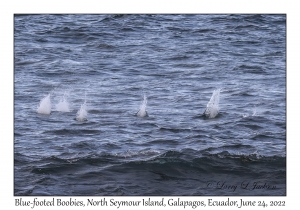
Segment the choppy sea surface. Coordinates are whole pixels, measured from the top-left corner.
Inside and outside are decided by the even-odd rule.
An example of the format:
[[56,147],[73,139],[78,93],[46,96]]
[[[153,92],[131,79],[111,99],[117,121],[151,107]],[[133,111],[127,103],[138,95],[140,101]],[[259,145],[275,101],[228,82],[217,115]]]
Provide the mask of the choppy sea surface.
[[[86,196],[99,195],[156,195],[160,196],[177,195],[286,195],[286,16],[245,14],[241,15],[169,15],[115,15],[111,14],[91,15],[78,14],[72,15],[14,15],[14,195]],[[213,118],[202,117],[214,90],[220,89],[219,100],[219,113]],[[144,117],[137,114],[141,107],[148,112]]]

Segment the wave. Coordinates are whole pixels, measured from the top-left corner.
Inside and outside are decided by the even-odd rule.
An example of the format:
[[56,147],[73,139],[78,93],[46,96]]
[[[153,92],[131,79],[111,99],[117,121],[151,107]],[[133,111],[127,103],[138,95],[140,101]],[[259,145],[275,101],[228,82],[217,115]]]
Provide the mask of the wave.
[[166,127],[160,127],[159,130],[164,131],[168,131],[174,133],[190,132],[191,132],[191,129],[185,128],[172,128],[168,127],[170,128]]
[[267,74],[267,73],[263,68],[263,67],[255,65],[248,65],[244,64],[237,67],[233,67],[235,68],[232,70],[237,71],[242,71],[246,73],[261,74]]
[[[235,146],[224,146],[222,151],[215,154],[211,153],[214,148],[210,148],[200,151],[189,149],[178,151],[170,150],[165,152],[161,152],[149,149],[136,152],[132,151],[128,151],[121,153],[111,154],[107,153],[95,154],[91,154],[84,156],[76,156],[66,159],[54,156],[42,159],[41,162],[45,163],[40,166],[36,166],[32,169],[31,173],[43,173],[54,174],[72,171],[80,169],[78,167],[90,165],[91,166],[103,166],[103,169],[99,168],[99,170],[108,170],[118,168],[133,168],[136,170],[151,166],[165,172],[169,172],[163,168],[180,169],[193,169],[204,172],[208,174],[215,173],[233,173],[243,175],[248,173],[257,174],[264,170],[267,173],[276,173],[276,171],[285,171],[286,163],[286,156],[265,156],[254,153],[252,154],[230,154],[226,149],[247,147],[252,147],[249,145],[237,145]],[[21,159],[26,158],[17,153],[17,159]],[[81,145],[81,146],[86,147],[90,145]]]
[[57,130],[51,130],[42,132],[45,134],[58,135],[86,135],[90,134],[90,135],[94,134],[98,134],[102,132],[100,130],[90,129],[91,130],[85,129],[59,129]]
[[19,66],[28,65],[37,64],[43,61],[35,59],[30,59],[26,60],[16,59],[15,61],[16,65],[21,65]]
[[[171,195],[206,195],[210,193],[213,195],[256,195],[260,193],[264,195],[285,195],[286,166],[286,157],[282,156],[269,156],[259,155],[255,153],[251,154],[234,154],[224,150],[231,148],[224,146],[223,151],[214,154],[208,149],[201,150],[185,149],[178,151],[175,150],[163,151],[154,150],[150,148],[138,151],[125,151],[121,153],[109,153],[105,152],[97,153],[85,153],[69,154],[65,153],[58,156],[53,156],[45,157],[41,159],[35,158],[31,160],[26,156],[19,153],[15,153],[15,167],[23,171],[29,171],[28,175],[33,178],[25,177],[30,180],[25,189],[19,181],[15,187],[15,195],[43,195],[46,193],[53,195]],[[253,181],[266,182],[276,185],[277,189],[270,191],[238,191],[234,192],[222,191],[215,191],[211,192],[207,187],[207,183],[214,181],[226,181],[226,183],[240,183],[244,181]],[[93,144],[87,144],[79,141],[78,145],[85,147],[89,147]],[[72,186],[72,191],[66,190],[66,186]],[[248,145],[237,145],[237,147],[252,147]],[[21,176],[17,176],[14,180],[21,180]],[[52,186],[51,189],[45,189],[45,186]],[[122,189],[119,191],[115,189]]]

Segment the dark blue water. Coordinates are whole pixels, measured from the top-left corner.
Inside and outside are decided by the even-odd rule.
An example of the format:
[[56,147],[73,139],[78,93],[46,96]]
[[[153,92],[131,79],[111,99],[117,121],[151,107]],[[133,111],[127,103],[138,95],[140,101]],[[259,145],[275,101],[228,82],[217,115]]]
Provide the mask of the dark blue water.
[[[14,22],[14,195],[157,195],[161,196],[174,195],[286,195],[286,15],[81,15],[15,15]],[[220,112],[214,119],[207,119],[201,115],[216,88],[221,88],[219,108]],[[50,93],[52,109],[50,115],[36,113],[40,101]],[[76,121],[76,114],[85,101],[88,120]],[[145,94],[147,98],[147,117],[136,116]],[[56,106],[63,97],[69,102],[70,112],[57,111]]]

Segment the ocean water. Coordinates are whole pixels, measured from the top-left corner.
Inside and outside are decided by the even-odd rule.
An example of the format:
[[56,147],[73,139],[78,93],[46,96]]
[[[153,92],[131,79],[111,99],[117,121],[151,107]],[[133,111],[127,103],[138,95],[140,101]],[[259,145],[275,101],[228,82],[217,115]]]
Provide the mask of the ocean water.
[[[78,14],[68,15],[14,15],[14,195],[82,196],[103,195],[153,195],[157,196],[182,195],[227,195],[286,195],[286,15],[227,14],[197,15],[115,15],[111,14],[91,15]],[[208,108],[213,115],[205,115]]]

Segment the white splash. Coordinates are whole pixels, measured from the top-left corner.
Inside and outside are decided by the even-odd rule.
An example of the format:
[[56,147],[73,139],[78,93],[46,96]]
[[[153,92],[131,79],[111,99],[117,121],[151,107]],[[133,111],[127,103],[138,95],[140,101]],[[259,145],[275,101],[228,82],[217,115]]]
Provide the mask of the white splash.
[[86,102],[84,102],[81,106],[76,115],[76,120],[79,121],[86,121],[87,119],[87,113],[86,106]]
[[243,114],[243,118],[247,118],[249,115],[250,114]]
[[204,113],[205,116],[209,118],[214,118],[218,115],[219,111],[219,104],[220,90],[222,89],[218,89],[214,90],[209,102],[208,101],[207,107]]
[[51,103],[50,94],[49,94],[41,100],[38,108],[37,109],[37,113],[41,114],[45,114],[49,115],[51,112]]
[[147,98],[145,94],[144,96],[144,99],[141,104],[138,113],[137,111],[137,116],[142,117],[148,116],[146,109],[147,102]]
[[257,115],[257,111],[256,107],[254,107],[252,116],[259,116]]
[[56,111],[65,112],[70,112],[69,104],[64,95],[63,99],[60,100],[58,104],[56,104]]
[[246,118],[250,116],[259,116],[257,112],[257,108],[255,106],[252,111],[252,115],[248,114],[250,113],[245,113],[243,114],[243,118]]

